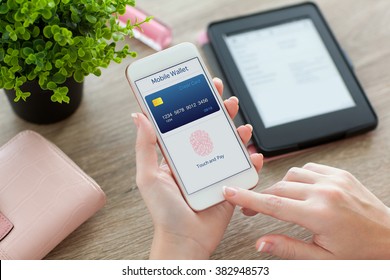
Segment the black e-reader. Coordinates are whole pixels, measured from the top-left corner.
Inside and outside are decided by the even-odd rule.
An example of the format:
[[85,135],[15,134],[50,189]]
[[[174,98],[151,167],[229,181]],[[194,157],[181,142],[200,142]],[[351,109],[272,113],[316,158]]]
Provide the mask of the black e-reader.
[[209,40],[231,90],[240,100],[241,112],[247,122],[254,126],[253,139],[259,150],[266,156],[272,156],[297,150],[372,130],[377,126],[377,117],[354,73],[352,68],[317,6],[311,2],[212,23],[208,27]]

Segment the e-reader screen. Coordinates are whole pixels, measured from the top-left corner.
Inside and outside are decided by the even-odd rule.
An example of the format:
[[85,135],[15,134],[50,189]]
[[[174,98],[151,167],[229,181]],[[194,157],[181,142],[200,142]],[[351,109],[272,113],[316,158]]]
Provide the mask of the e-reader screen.
[[350,60],[337,41],[325,19],[316,5],[311,3],[300,4],[211,23],[208,28],[208,36],[226,83],[233,94],[240,98],[240,111],[245,121],[253,125],[253,140],[258,150],[268,157],[301,149],[347,137],[374,129],[378,122],[376,115],[355,74]]
[[266,128],[272,127],[357,106],[350,93],[315,26],[310,18],[302,18],[262,28],[224,35],[225,42],[251,97]]

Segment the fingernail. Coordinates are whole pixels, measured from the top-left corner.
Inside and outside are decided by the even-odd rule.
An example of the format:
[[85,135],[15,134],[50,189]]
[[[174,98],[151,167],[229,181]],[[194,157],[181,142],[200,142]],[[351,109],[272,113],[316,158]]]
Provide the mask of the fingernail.
[[249,124],[244,125],[249,128],[251,131],[252,133],[253,131],[253,126],[250,124]]
[[264,242],[261,242],[257,250],[257,252],[259,252],[270,253],[272,245],[271,243],[263,241]]
[[218,82],[221,83],[222,83],[222,80],[220,78],[216,77],[214,77],[213,80]]
[[133,119],[133,121],[137,128],[139,127],[139,123],[138,114],[136,113],[132,113],[131,115]]
[[224,186],[223,188],[223,192],[225,196],[229,197],[233,197],[234,196],[237,194],[237,189],[229,187]]
[[261,157],[263,159],[264,158],[263,154],[259,153],[256,153],[256,157]]
[[238,104],[239,104],[239,100],[236,96],[232,96],[228,99],[235,99],[237,103]]

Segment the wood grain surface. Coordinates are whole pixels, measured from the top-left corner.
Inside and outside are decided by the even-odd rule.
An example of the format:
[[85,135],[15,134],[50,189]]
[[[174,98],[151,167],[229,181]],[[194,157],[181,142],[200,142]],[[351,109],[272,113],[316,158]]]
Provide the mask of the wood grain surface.
[[[111,64],[100,78],[92,76],[86,78],[84,99],[78,111],[68,119],[57,124],[41,126],[27,123],[17,117],[13,112],[4,94],[0,93],[0,146],[23,129],[31,129],[38,132],[56,144],[102,187],[108,198],[107,205],[68,237],[48,255],[46,259],[148,259],[153,230],[150,217],[135,183],[136,170],[134,148],[136,133],[130,113],[140,111],[124,76],[125,67],[135,59],[127,59],[121,64]],[[282,178],[284,174],[290,167],[303,165],[308,162],[317,162],[345,169],[353,173],[376,195],[390,206],[390,93],[390,0],[320,0],[315,2],[319,5],[340,43],[353,61],[357,75],[379,117],[379,127],[370,133],[320,146],[291,157],[266,163],[260,175],[259,190],[271,185]],[[300,2],[291,0],[247,0],[243,1],[225,0],[165,0],[139,0],[138,5],[166,23],[173,28],[174,44],[186,41],[196,43],[198,36],[211,21],[252,13]],[[310,233],[299,227],[261,215],[249,218],[236,211],[222,242],[213,255],[211,259],[266,259],[271,257],[256,252],[254,245],[258,237],[268,233],[281,233],[307,240],[311,237]],[[127,43],[139,54],[139,58],[152,54],[153,50],[133,39],[128,39]]]

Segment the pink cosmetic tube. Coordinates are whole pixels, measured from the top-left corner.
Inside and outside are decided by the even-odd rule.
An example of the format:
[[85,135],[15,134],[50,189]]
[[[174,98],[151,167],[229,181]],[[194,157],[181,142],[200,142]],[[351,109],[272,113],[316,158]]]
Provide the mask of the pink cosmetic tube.
[[[141,25],[142,30],[136,29],[138,28],[133,29],[134,37],[150,47],[157,51],[167,48],[170,44],[172,40],[172,33],[171,28],[164,24],[160,21],[154,18],[148,22]],[[121,24],[126,24],[129,19],[132,23],[139,22],[143,21],[148,15],[143,11],[137,8],[131,6],[127,6],[125,15],[119,15],[119,20]]]

